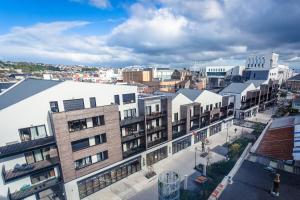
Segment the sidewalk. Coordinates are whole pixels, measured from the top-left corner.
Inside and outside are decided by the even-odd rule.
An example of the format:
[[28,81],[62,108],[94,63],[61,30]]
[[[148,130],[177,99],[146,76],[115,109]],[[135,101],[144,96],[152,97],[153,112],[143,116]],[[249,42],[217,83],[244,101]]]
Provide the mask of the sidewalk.
[[[194,187],[193,177],[199,173],[194,169],[195,163],[195,146],[199,151],[201,148],[201,141],[199,143],[181,151],[159,162],[153,166],[154,170],[157,174],[156,176],[149,180],[143,176],[145,172],[141,171],[126,178],[106,188],[87,197],[86,199],[91,200],[108,200],[106,199],[118,200],[122,199],[139,200],[141,199],[146,200],[152,200],[158,198],[157,179],[159,173],[164,171],[171,170],[178,172],[181,176],[182,181],[185,175],[189,175],[188,187]],[[210,144],[205,146],[211,149],[219,145],[223,145],[226,141],[227,131],[226,129],[210,137],[209,138]],[[239,127],[232,125],[228,130],[228,140],[241,135],[242,133],[247,134],[252,132],[252,129]],[[225,157],[221,155],[211,151],[211,158],[210,163],[216,162],[224,159]],[[205,163],[207,162],[206,158],[200,157],[200,152],[197,152],[196,164]],[[235,127],[238,130],[235,134]]]

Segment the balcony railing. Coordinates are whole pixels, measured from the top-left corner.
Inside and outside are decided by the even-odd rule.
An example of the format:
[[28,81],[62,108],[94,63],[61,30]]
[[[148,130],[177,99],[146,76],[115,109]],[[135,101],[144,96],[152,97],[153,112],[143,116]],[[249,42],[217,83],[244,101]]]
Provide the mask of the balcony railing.
[[150,142],[148,142],[148,147],[152,147],[159,144],[164,142],[168,140],[168,138],[167,137],[163,137],[161,138],[160,138]]
[[59,164],[59,159],[58,157],[54,157],[49,159],[26,165],[21,165],[17,166],[13,169],[6,171],[5,169],[5,165],[2,166],[2,175],[4,179],[5,183],[6,182],[19,178],[29,175],[33,173],[38,173],[39,171],[51,168]]
[[126,142],[140,137],[145,136],[145,134],[144,130],[140,130],[135,132],[128,134],[130,135],[122,136],[121,140],[123,141],[121,142]]
[[190,127],[191,132],[193,130],[199,129],[200,128],[200,124],[196,124]]
[[123,152],[123,157],[126,158],[137,154],[141,152],[145,151],[145,147],[144,145],[140,145],[140,146],[130,149],[129,149],[125,152]]
[[147,134],[149,134],[161,131],[165,129],[167,127],[163,126],[159,126],[155,127],[152,127],[148,129],[147,130]]
[[163,117],[165,114],[165,112],[153,112],[151,113],[146,115],[146,118],[149,119],[153,119]]
[[190,121],[191,120],[199,119],[200,115],[194,115],[190,117]]
[[213,123],[221,119],[219,118],[221,117],[215,117],[211,119],[211,123]]
[[204,122],[206,123],[201,123],[200,126],[200,128],[203,128],[210,125],[210,122],[208,121]]
[[120,126],[124,126],[137,123],[144,121],[144,116],[134,116],[136,117],[132,117],[121,120],[120,125]]
[[186,134],[186,130],[184,130],[177,132],[173,132],[172,137],[172,139],[175,139],[182,136]]
[[[9,189],[8,191],[8,196],[10,200],[20,200],[38,193],[47,189],[51,188],[60,184],[61,184],[61,182],[60,178],[55,177],[48,180],[44,181],[41,183],[30,186],[28,188],[20,190],[16,192],[12,193],[11,194]],[[56,192],[58,192],[57,190]]]
[[179,120],[172,122],[172,126],[182,125],[182,124],[186,123],[186,120],[184,119],[180,119],[182,120]]
[[55,141],[54,136],[49,136],[43,138],[27,141],[22,142],[14,144],[4,146],[0,147],[0,159],[3,158],[10,156],[17,155],[25,152],[34,150],[39,148],[48,146],[55,145]]

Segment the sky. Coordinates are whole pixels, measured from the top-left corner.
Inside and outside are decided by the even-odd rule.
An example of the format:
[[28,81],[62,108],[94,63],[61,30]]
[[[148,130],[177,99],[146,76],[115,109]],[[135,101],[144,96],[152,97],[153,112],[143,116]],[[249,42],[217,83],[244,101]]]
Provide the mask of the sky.
[[119,67],[133,65],[183,67],[188,67],[196,63],[200,65],[244,65],[247,55],[268,53],[275,52],[280,54],[279,62],[294,67],[300,66],[300,0],[253,0],[249,1],[241,0],[121,0],[0,0],[0,60],[40,62],[54,64],[81,64],[97,66],[115,66]]

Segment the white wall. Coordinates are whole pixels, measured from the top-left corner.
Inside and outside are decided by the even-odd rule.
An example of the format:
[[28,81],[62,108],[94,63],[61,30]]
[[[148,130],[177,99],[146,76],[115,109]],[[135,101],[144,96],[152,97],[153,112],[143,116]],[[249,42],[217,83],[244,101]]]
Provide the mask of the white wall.
[[189,104],[193,102],[185,96],[183,94],[179,93],[176,97],[172,99],[172,122],[176,121],[174,119],[174,113],[178,113],[178,119],[181,119],[180,106],[185,104]]
[[200,103],[201,105],[202,108],[203,106],[203,111],[207,110],[206,109],[206,106],[212,104],[213,104],[213,108],[215,108],[215,104],[218,103],[218,108],[219,106],[219,102],[223,103],[222,102],[222,95],[217,94],[209,91],[208,90],[204,90],[198,97],[194,102]]

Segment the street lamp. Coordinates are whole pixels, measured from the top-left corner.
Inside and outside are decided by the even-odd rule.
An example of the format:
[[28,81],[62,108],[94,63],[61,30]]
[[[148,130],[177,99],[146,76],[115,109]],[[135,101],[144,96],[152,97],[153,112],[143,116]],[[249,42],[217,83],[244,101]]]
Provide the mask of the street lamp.
[[196,155],[197,151],[197,147],[195,147],[195,170],[196,168],[196,161],[197,153]]

